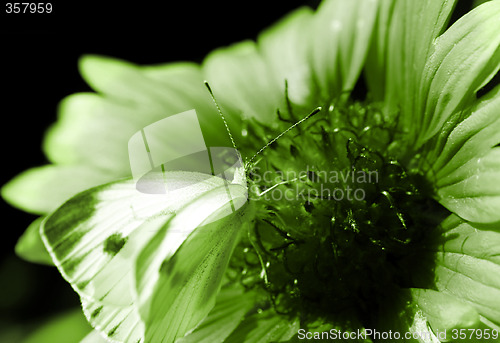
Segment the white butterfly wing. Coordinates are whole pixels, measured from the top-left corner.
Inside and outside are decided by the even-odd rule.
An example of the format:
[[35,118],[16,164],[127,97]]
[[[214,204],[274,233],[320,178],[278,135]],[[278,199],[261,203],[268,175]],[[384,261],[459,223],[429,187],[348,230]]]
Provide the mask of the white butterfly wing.
[[[245,218],[249,213],[249,207],[239,210],[247,200],[247,188],[240,185],[227,184],[204,194],[189,204],[164,227],[145,247],[137,260],[137,291],[139,299],[141,317],[146,321],[146,342],[172,342],[183,336],[201,321],[202,321],[215,304],[215,299],[221,285],[222,278],[235,245],[245,223]],[[170,255],[171,250],[167,248],[170,243],[169,232],[185,231],[192,232],[174,254]]]
[[[135,277],[134,268],[137,257],[146,244],[160,232],[168,232],[168,243],[162,243],[162,254],[165,259],[174,253],[191,232],[184,230],[167,230],[166,227],[172,227],[169,222],[182,209],[204,194],[219,189],[227,193],[228,184],[218,177],[208,177],[199,173],[175,172],[167,172],[164,176],[172,191],[165,195],[139,193],[131,180],[112,183],[88,190],[72,198],[46,219],[41,228],[41,235],[48,250],[57,267],[65,278],[80,295],[84,311],[92,325],[102,332],[111,340],[122,342],[143,342],[145,328],[137,307],[137,296],[135,290]],[[188,225],[189,229],[194,230],[196,226]]]

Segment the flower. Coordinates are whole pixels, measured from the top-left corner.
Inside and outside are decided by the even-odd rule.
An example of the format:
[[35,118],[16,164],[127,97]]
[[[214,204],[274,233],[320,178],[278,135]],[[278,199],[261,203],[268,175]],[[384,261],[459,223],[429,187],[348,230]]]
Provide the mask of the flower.
[[[83,309],[90,323],[108,339],[125,342],[185,342],[198,341],[273,342],[316,337],[346,339],[363,342],[396,340],[430,342],[458,339],[464,329],[479,329],[471,334],[494,337],[500,325],[500,233],[500,190],[494,181],[499,178],[499,87],[490,82],[500,67],[500,1],[483,3],[447,28],[456,1],[417,1],[333,0],[323,2],[316,12],[303,7],[261,34],[256,42],[246,41],[211,53],[200,66],[186,62],[146,68],[103,57],[87,56],[80,61],[82,75],[99,94],[76,94],[62,101],[61,117],[45,138],[45,153],[54,164],[26,172],[3,188],[3,196],[18,207],[42,214],[54,212],[45,219],[40,232],[54,262],[81,297]],[[217,176],[206,181],[190,173],[166,173],[169,183],[188,185],[160,199],[136,192],[133,181],[113,181],[129,175],[127,143],[132,134],[163,117],[196,108],[207,146],[225,146],[224,126],[202,82],[206,78],[220,103],[239,151],[247,158],[245,182],[224,183]],[[25,240],[39,248],[38,221],[27,231],[18,251],[28,253]],[[224,191],[247,203],[230,215],[220,215],[228,206]],[[56,209],[66,198],[89,187],[112,181],[111,183],[86,190]],[[302,121],[306,114],[319,107],[320,111]],[[286,131],[276,142],[272,138]]]

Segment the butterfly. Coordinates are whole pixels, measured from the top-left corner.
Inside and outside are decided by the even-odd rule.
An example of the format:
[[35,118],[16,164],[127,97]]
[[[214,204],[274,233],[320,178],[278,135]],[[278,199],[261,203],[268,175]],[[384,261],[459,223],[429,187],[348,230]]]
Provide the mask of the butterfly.
[[[239,237],[253,217],[254,210],[249,201],[246,174],[249,165],[243,163],[229,131],[233,147],[205,147],[196,124],[196,114],[193,110],[164,119],[163,124],[156,123],[139,131],[128,141],[133,178],[113,182],[95,187],[76,195],[45,219],[40,229],[43,241],[57,268],[78,294],[86,317],[93,327],[110,341],[125,342],[174,342],[199,324],[213,308],[224,280],[224,273]],[[185,149],[182,153],[164,154],[166,130],[174,136],[169,142]],[[183,126],[196,129],[194,135],[182,133]],[[207,83],[208,89],[227,128],[225,120]],[[185,137],[183,143],[179,144],[180,139],[179,132]]]

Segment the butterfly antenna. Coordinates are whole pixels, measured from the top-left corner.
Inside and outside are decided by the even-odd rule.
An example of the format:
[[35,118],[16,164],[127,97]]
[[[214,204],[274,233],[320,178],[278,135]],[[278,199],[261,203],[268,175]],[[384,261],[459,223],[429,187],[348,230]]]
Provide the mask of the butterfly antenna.
[[322,107],[318,107],[315,109],[305,117],[297,122],[281,133],[269,142],[264,146],[250,158],[246,164],[246,168],[245,169],[252,163],[255,158],[267,148],[291,130],[305,121],[309,119],[316,114],[321,111]]
[[217,102],[209,84],[207,81],[204,81],[204,83],[208,90],[212,99],[212,100],[216,107],[219,114],[222,119],[229,136],[234,149],[238,150],[237,148],[234,140],[226,120]]

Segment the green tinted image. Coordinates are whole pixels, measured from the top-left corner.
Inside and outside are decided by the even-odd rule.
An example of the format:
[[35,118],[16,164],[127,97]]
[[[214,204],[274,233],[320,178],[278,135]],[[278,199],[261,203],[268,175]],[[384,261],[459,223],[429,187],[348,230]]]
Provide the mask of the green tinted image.
[[[483,1],[433,0],[326,0],[298,7],[252,38],[221,47],[215,46],[201,60],[144,65],[101,54],[85,54],[77,60],[80,74],[93,91],[71,94],[61,100],[57,119],[44,135],[42,147],[48,163],[22,171],[2,187],[2,197],[10,205],[38,216],[12,248],[20,259],[47,265],[81,303],[59,311],[49,311],[44,321],[19,338],[19,342],[239,343],[323,341],[328,342],[500,342],[500,87],[497,74],[500,68],[500,0]],[[16,270],[1,270],[5,280]]]

